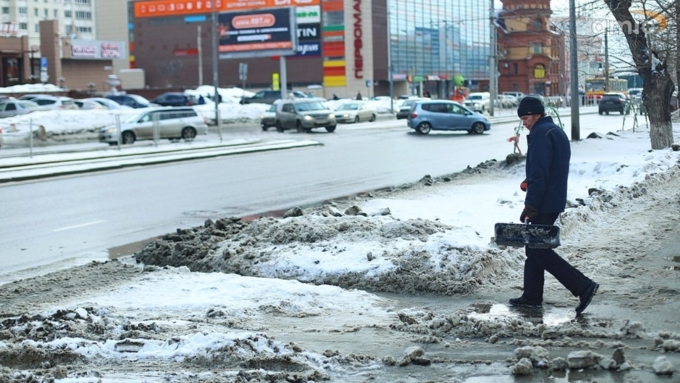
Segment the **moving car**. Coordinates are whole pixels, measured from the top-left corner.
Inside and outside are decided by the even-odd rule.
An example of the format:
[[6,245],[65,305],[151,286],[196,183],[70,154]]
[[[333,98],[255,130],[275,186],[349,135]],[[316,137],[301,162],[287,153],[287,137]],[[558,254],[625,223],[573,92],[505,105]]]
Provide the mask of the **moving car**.
[[408,99],[402,102],[402,103],[399,107],[399,109],[396,114],[396,118],[399,119],[403,119],[407,118],[410,112],[412,106],[418,101],[424,100],[428,100],[430,99],[418,98],[414,98],[412,99]]
[[54,110],[58,109],[77,110],[80,108],[75,104],[75,100],[69,97],[53,96],[40,96],[29,100],[39,105],[44,109]]
[[623,115],[626,107],[627,100],[625,96],[621,93],[605,93],[600,100],[598,107],[598,112],[600,115],[605,114],[609,115],[609,112],[618,112]]
[[643,88],[632,88],[628,89],[628,94],[632,100],[641,100],[642,96],[642,92]]
[[182,93],[178,92],[167,92],[160,95],[151,102],[161,106],[191,106],[197,104],[192,98]]
[[301,99],[297,100],[287,100],[281,101],[277,109],[275,125],[278,132],[283,132],[287,129],[295,128],[299,132],[308,132],[315,128],[324,127],[330,133],[335,131],[337,124],[334,113],[323,103],[319,101],[306,99]]
[[[161,139],[183,139],[186,141],[191,141],[195,138],[197,134],[208,134],[208,127],[205,119],[201,116],[191,107],[179,107],[175,108],[149,109],[130,117],[121,123],[120,132],[120,139],[122,144],[132,144],[136,141],[141,140],[152,140],[156,135],[154,131],[154,121],[158,120],[158,126],[157,137]],[[101,129],[98,137],[100,142],[106,142],[112,145],[118,144],[118,129],[114,124]]]
[[122,105],[128,106],[136,109],[139,108],[146,108],[152,106],[150,102],[145,98],[141,96],[132,94],[122,94],[124,95],[116,94],[110,94],[106,96],[106,98],[114,101]]
[[271,107],[264,112],[261,116],[260,123],[261,121],[261,127],[263,131],[267,131],[269,127],[275,127],[276,123],[276,113],[277,107],[276,103],[271,105]]
[[374,122],[376,119],[376,110],[368,104],[360,102],[347,102],[339,105],[336,109],[334,114],[337,122],[352,122],[357,123],[361,121],[365,121]]
[[490,92],[471,92],[467,97],[464,102],[465,107],[471,110],[481,113],[489,109],[490,105]]
[[0,102],[0,118],[12,117],[20,115],[27,114],[40,109],[39,105],[33,102],[29,101],[13,99],[6,99],[1,101]]
[[473,111],[453,101],[443,100],[437,100],[433,101],[418,101],[414,106],[409,114],[407,123],[410,128],[415,130],[418,134],[427,134],[433,130],[464,130],[472,134],[482,134],[486,131],[490,130],[491,124],[484,116]]

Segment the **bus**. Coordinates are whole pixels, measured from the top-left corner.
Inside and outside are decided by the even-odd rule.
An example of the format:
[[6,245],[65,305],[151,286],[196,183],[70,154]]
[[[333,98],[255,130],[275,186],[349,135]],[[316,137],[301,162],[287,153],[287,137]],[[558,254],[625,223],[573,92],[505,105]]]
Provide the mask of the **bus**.
[[628,85],[628,81],[624,79],[612,78],[608,78],[608,88],[605,89],[606,78],[602,77],[597,77],[595,78],[588,78],[585,82],[585,95],[587,100],[593,102],[591,101],[599,102],[599,101],[604,93],[613,92],[622,93],[627,94]]

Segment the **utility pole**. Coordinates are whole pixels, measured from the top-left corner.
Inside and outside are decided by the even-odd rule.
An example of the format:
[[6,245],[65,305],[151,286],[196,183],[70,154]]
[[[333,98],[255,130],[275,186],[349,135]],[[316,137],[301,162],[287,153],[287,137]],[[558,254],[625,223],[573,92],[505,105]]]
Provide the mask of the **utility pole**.
[[496,54],[497,46],[496,37],[495,17],[494,0],[489,0],[490,24],[490,46],[489,69],[489,90],[490,94],[489,113],[490,116],[494,116],[494,106],[497,97],[496,82],[496,74],[498,71],[496,60]]
[[217,51],[218,47],[217,40],[217,17],[215,5],[216,1],[212,0],[212,7],[211,13],[212,19],[211,18],[212,39],[212,57],[213,77],[214,95],[213,99],[215,106],[215,115],[219,138],[221,143],[222,141],[221,124],[219,112],[219,104],[220,98],[218,90],[218,58]]
[[580,141],[580,132],[579,109],[580,104],[578,90],[578,67],[577,46],[576,23],[575,0],[569,0],[569,13],[570,35],[570,72],[571,104],[571,137],[572,141]]
[[198,65],[198,85],[201,86],[203,85],[203,73],[202,50],[202,29],[201,25],[197,25],[197,43]]
[[676,68],[676,86],[680,87],[680,27],[677,23],[677,20],[680,20],[680,1],[676,1],[675,4],[676,26],[676,60],[675,64]]
[[390,113],[394,115],[394,92],[393,73],[393,69],[391,49],[391,24],[390,19],[391,15],[388,9],[387,16],[387,22],[386,20],[388,34],[387,49],[388,73],[389,88],[390,104]]
[[604,33],[605,55],[604,64],[604,68],[603,72],[605,77],[605,92],[609,92],[610,91],[609,84],[609,65],[608,44],[608,30],[606,27]]

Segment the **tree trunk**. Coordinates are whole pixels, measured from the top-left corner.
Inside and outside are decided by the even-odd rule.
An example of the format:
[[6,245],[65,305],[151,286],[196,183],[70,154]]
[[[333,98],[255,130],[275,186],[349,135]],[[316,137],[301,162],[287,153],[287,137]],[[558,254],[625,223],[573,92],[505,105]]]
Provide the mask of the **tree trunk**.
[[670,147],[673,143],[673,135],[669,103],[675,86],[667,69],[667,57],[662,59],[655,52],[651,50],[643,28],[633,18],[630,12],[631,0],[603,0],[619,24],[626,39],[635,63],[637,71],[643,80],[643,100],[650,123],[650,133],[651,147],[656,150]]

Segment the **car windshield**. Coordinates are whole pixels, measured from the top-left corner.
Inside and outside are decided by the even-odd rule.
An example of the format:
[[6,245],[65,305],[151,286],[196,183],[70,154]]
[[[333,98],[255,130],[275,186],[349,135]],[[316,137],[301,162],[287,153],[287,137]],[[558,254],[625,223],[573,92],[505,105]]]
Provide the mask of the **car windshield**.
[[296,104],[296,108],[297,110],[302,112],[311,111],[315,111],[326,110],[326,108],[322,103],[318,102],[308,102],[304,103],[300,103]]
[[268,110],[267,108],[267,112],[276,112],[276,105],[274,104],[273,105],[272,104]]
[[402,103],[402,107],[409,107],[413,105],[416,101],[417,100],[407,100]]
[[336,110],[358,110],[359,108],[359,104],[353,103],[349,104],[343,104],[339,106]]
[[33,101],[40,105],[50,105],[56,103],[56,100],[48,99],[34,99]]
[[124,120],[125,123],[132,123],[137,122],[144,116],[149,112],[141,112],[143,113],[138,113],[131,116]]
[[19,101],[19,104],[23,107],[27,109],[32,109],[37,108],[40,106],[36,103],[31,101]]
[[482,98],[482,96],[480,95],[470,95],[468,98],[468,99],[473,100],[481,100]]
[[127,95],[138,103],[143,105],[147,105],[151,102],[145,98],[141,96],[137,95]]

